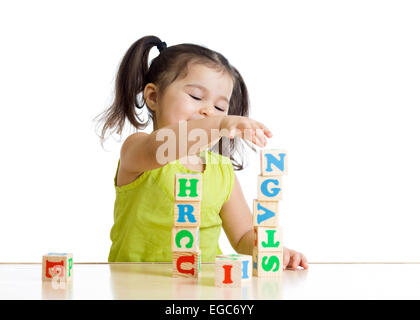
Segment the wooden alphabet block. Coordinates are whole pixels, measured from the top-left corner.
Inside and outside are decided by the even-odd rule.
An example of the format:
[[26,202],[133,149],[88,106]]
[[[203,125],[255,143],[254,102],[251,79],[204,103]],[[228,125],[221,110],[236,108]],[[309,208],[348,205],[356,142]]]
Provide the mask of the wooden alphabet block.
[[219,258],[223,258],[228,259],[232,258],[240,260],[242,265],[241,281],[247,281],[251,279],[252,277],[252,256],[250,255],[236,254],[227,254],[225,255],[218,255],[216,256],[216,260]]
[[199,227],[172,227],[172,251],[189,252],[195,252],[199,251]]
[[220,287],[242,287],[242,262],[240,259],[233,257],[216,257],[215,264],[215,286]]
[[274,252],[279,251],[283,251],[282,228],[278,226],[279,227],[258,227],[254,226],[254,249],[257,249],[259,251]]
[[253,204],[253,226],[272,226],[274,227],[278,225],[278,201],[263,201],[254,199]]
[[198,173],[189,173],[185,174],[177,173],[175,177],[175,201],[201,201],[202,197],[202,174]]
[[179,201],[175,201],[174,208],[174,225],[177,226],[187,227],[188,226],[199,226],[201,217],[201,202],[193,202]]
[[253,255],[253,275],[257,277],[279,277],[282,275],[283,267],[283,251],[275,252],[263,252],[259,251],[254,248]]
[[257,192],[258,196],[258,200],[263,201],[275,201],[282,200],[282,183],[281,176],[265,176],[259,175],[257,184],[258,188]]
[[72,280],[73,272],[73,257],[72,253],[50,253],[43,255],[42,264],[42,281],[49,281],[55,279],[60,279],[60,281],[68,281]]
[[285,150],[277,149],[273,149],[269,150],[260,150],[260,156],[261,176],[281,176],[287,174],[287,154]]
[[173,251],[173,277],[177,277],[198,278],[201,271],[201,251],[192,252],[188,252],[184,251],[180,252],[176,251]]

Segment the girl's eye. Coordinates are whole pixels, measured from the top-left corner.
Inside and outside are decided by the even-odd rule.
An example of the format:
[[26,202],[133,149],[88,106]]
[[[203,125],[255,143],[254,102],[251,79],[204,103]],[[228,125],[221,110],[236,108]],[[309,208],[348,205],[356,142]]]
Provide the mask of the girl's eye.
[[216,109],[220,111],[224,112],[224,109],[219,107],[215,106]]
[[192,95],[189,96],[196,100],[201,101],[201,98],[196,97]]

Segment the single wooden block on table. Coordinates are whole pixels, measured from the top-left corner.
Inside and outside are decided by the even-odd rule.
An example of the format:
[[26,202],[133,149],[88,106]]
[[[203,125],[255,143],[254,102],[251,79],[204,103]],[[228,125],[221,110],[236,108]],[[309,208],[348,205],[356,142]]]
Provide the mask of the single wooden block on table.
[[199,251],[199,227],[172,227],[172,251],[196,252]]
[[236,254],[228,254],[224,255],[218,255],[216,256],[216,260],[219,258],[223,258],[227,259],[231,258],[238,259],[241,261],[242,267],[241,280],[244,281],[250,280],[252,277],[252,256],[250,255]]
[[201,251],[192,252],[184,251],[180,252],[176,251],[173,251],[173,277],[177,277],[198,278],[201,271]]
[[177,173],[175,176],[175,201],[201,201],[202,197],[202,174],[198,173]]
[[285,150],[277,149],[271,149],[267,150],[260,150],[260,160],[261,176],[281,176],[287,174],[287,154]]
[[257,277],[279,277],[282,275],[283,267],[283,251],[270,252],[260,251],[254,248],[253,253],[253,275]]
[[282,229],[280,226],[274,227],[260,227],[254,226],[254,249],[257,249],[259,251],[265,251],[270,252],[279,251],[283,251]]
[[61,281],[68,281],[72,280],[73,272],[73,257],[72,253],[50,253],[43,255],[42,264],[42,281],[49,281],[54,279],[58,279]]
[[240,259],[232,257],[216,257],[215,264],[215,287],[242,287],[242,262]]
[[253,204],[253,225],[256,226],[273,226],[273,227],[278,225],[278,201],[263,201],[254,199]]
[[187,227],[188,226],[199,226],[201,218],[201,202],[179,201],[175,201],[174,208],[174,225],[177,226]]
[[265,176],[259,175],[258,178],[257,185],[258,191],[257,189],[258,200],[263,201],[277,201],[282,200],[282,183],[281,176]]

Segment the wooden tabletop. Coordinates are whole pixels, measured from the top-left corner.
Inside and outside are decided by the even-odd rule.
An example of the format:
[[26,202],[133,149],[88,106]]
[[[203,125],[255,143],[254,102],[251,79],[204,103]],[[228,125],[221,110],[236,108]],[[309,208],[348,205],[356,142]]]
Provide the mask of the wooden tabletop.
[[274,279],[253,277],[243,288],[218,288],[214,286],[214,264],[202,263],[202,273],[200,279],[173,278],[171,274],[172,267],[171,263],[75,263],[73,267],[73,280],[68,285],[41,281],[41,264],[1,263],[0,268],[0,299],[79,299],[138,299],[147,300],[151,299],[174,300],[186,299],[193,300],[292,299],[420,299],[420,264],[416,263],[347,263],[332,264],[324,263],[310,264],[308,270],[285,270],[281,278]]

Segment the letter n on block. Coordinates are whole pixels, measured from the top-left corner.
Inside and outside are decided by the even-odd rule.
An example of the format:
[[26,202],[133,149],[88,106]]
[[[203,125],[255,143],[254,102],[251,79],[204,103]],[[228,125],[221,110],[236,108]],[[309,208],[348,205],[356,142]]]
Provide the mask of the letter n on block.
[[173,277],[177,277],[198,278],[201,271],[201,251],[191,252],[179,252],[173,251]]
[[261,175],[266,176],[281,176],[287,174],[287,154],[285,150],[272,149],[270,150],[261,150],[260,155]]
[[49,253],[43,256],[42,265],[42,281],[49,281],[55,279],[60,279],[60,281],[68,281],[72,280],[73,270],[73,255],[70,253]]
[[272,226],[274,227],[278,225],[278,201],[262,201],[254,199],[253,206],[253,226]]
[[199,251],[199,227],[191,227],[187,228],[183,227],[172,227],[172,251],[187,252],[185,251],[191,252],[195,252]]
[[259,175],[257,184],[258,188],[257,192],[258,196],[258,200],[263,201],[275,201],[282,200],[282,183],[281,176],[265,176]]
[[200,226],[201,206],[201,202],[182,202],[176,201],[174,205],[174,225],[177,226],[187,227],[188,226]]
[[202,174],[198,173],[193,173],[183,174],[179,173],[175,175],[175,201],[201,201],[202,197]]
[[215,287],[242,287],[242,263],[240,259],[232,257],[216,257],[215,264]]
[[255,248],[259,251],[268,251],[266,252],[273,251],[271,252],[279,251],[283,251],[282,228],[280,227],[258,227],[254,226],[254,250]]
[[277,252],[263,252],[259,251],[254,248],[253,253],[253,275],[257,277],[279,277],[282,275],[283,267],[283,251]]

